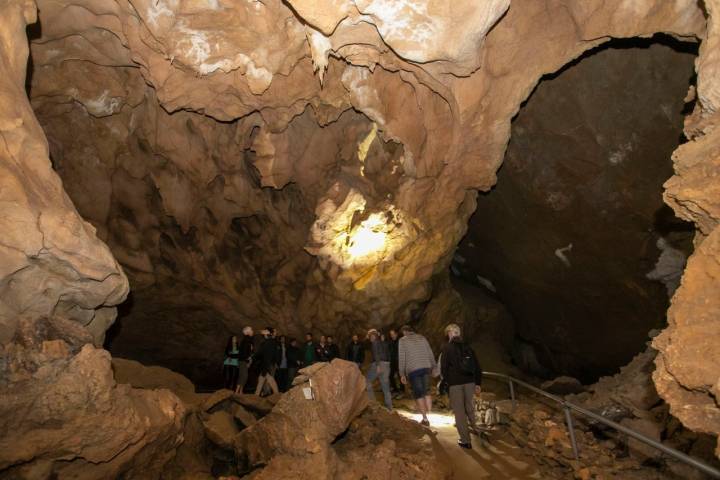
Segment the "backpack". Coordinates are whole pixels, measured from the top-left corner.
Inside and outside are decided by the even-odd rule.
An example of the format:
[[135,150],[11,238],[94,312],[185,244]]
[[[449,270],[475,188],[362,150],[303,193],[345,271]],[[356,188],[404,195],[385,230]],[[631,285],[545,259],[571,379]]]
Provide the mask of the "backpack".
[[469,376],[474,376],[476,373],[476,368],[477,364],[474,353],[471,347],[465,343],[462,343],[459,347],[460,354],[459,369],[462,374]]

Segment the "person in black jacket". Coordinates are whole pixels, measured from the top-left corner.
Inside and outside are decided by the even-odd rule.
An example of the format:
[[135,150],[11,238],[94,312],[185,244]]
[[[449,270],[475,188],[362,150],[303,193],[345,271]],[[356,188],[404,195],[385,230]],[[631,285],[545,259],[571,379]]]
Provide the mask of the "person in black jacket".
[[289,343],[286,353],[288,372],[287,381],[285,387],[285,392],[290,388],[299,368],[302,366],[302,353],[299,347],[297,339],[292,338]]
[[237,384],[235,391],[241,393],[242,393],[248,378],[248,374],[249,366],[254,349],[253,342],[254,333],[252,327],[247,326],[243,328],[243,336],[239,346],[239,372]]
[[390,357],[391,355],[390,364],[390,380],[391,392],[396,395],[401,395],[404,391],[404,386],[402,383],[399,371],[399,335],[397,331],[392,328],[389,332]]
[[336,358],[340,358],[340,350],[337,344],[335,344],[332,336],[327,336],[327,343],[326,347],[327,353],[327,361],[331,361]]
[[455,422],[459,437],[458,445],[463,448],[472,449],[470,438],[470,428],[475,429],[474,393],[480,393],[482,373],[473,349],[462,340],[460,327],[455,324],[451,324],[446,327],[445,332],[449,340],[443,349],[441,356],[441,372],[443,383],[448,387],[450,404],[455,417]]
[[261,333],[264,338],[253,358],[259,365],[260,376],[259,376],[255,394],[260,396],[266,383],[274,393],[278,393],[278,386],[273,376],[278,363],[278,352],[280,349],[275,338],[273,338],[270,329],[264,329]]
[[351,343],[348,345],[346,359],[357,364],[358,368],[361,369],[364,362],[365,356],[365,350],[363,344],[359,340],[358,335],[353,335],[352,338]]

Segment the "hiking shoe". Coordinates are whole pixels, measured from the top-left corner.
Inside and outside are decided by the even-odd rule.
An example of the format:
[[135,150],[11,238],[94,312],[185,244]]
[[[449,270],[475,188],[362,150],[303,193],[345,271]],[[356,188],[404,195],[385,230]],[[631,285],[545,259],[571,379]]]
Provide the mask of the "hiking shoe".
[[472,447],[471,443],[464,443],[460,441],[458,441],[458,446],[465,449],[472,449]]
[[428,427],[430,426],[430,423],[428,419],[426,418],[425,418],[420,421],[421,426],[422,425]]

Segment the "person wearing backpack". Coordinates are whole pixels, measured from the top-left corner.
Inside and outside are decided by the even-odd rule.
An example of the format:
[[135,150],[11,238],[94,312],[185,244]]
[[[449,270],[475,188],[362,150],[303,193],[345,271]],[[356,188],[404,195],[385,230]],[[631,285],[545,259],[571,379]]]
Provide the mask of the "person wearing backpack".
[[444,347],[441,356],[441,375],[449,393],[450,405],[455,417],[455,422],[459,437],[458,445],[463,448],[471,449],[470,426],[474,429],[475,421],[474,394],[480,392],[482,373],[475,354],[472,348],[462,340],[460,327],[455,324],[451,324],[446,327],[445,332],[449,341]]

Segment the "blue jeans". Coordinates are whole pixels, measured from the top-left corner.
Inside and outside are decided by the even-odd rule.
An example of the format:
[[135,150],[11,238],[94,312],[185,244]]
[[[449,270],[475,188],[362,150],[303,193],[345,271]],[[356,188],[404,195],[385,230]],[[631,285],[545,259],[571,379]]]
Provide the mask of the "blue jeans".
[[367,390],[369,398],[371,401],[375,399],[373,389],[373,383],[376,378],[378,378],[380,382],[384,397],[385,406],[390,410],[392,410],[392,402],[389,382],[390,366],[390,362],[383,361],[379,362],[372,362],[367,373]]

